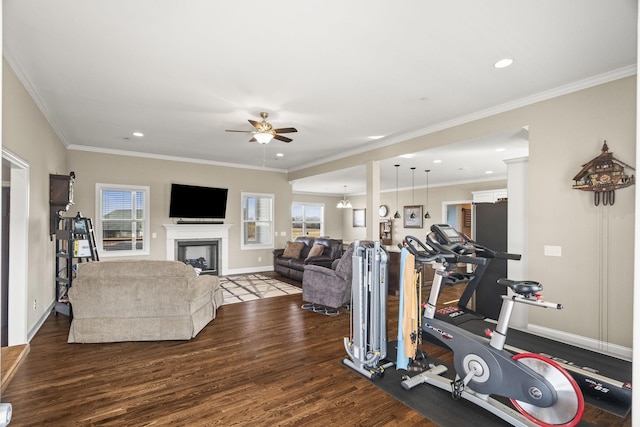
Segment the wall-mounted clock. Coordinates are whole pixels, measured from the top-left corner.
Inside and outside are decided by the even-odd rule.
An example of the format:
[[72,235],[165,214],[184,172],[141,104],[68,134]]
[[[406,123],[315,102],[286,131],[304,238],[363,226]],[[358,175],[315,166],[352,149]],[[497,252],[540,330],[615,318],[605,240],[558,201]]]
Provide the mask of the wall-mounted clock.
[[598,207],[601,197],[604,205],[613,205],[615,201],[615,190],[627,187],[635,183],[635,178],[633,174],[629,175],[625,173],[625,168],[634,169],[634,168],[614,158],[605,141],[603,145],[601,154],[584,165],[578,174],[573,178],[575,182],[572,188],[581,190],[594,192],[594,204]]
[[379,217],[386,217],[388,213],[388,207],[385,205],[380,205],[379,210]]

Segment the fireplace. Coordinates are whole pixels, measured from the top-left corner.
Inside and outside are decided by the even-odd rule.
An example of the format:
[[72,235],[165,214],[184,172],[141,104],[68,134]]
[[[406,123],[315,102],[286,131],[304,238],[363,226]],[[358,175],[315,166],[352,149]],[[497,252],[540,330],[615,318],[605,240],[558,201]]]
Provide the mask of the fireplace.
[[184,262],[196,268],[201,270],[201,274],[219,275],[219,249],[220,239],[212,240],[175,240],[176,260]]
[[[163,226],[166,230],[166,260],[178,260],[177,242],[187,242],[198,243],[206,241],[217,241],[217,275],[228,275],[229,267],[229,252],[228,248],[229,238],[229,230],[232,224],[164,224]],[[201,256],[206,258],[210,256],[199,255],[194,259],[199,259]],[[192,259],[191,254],[188,259]]]

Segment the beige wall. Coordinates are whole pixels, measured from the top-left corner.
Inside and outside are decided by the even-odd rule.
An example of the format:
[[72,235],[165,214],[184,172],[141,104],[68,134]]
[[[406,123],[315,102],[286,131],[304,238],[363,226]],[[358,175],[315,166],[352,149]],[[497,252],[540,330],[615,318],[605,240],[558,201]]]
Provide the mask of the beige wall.
[[[2,98],[3,105],[2,112],[2,135],[3,147],[29,164],[29,220],[28,251],[27,302],[26,313],[28,331],[47,313],[55,294],[54,275],[54,260],[55,247],[49,236],[49,174],[69,174],[66,158],[66,150],[33,100],[8,64],[3,59]],[[34,311],[32,303],[35,299],[39,302]]]
[[[75,194],[76,202],[74,209],[82,212],[86,216],[96,218],[95,197],[95,189],[96,183],[150,186],[151,218],[150,233],[156,233],[157,237],[151,240],[150,259],[166,259],[166,234],[163,225],[175,223],[168,215],[171,183],[176,183],[229,188],[225,224],[232,224],[229,233],[229,268],[232,272],[249,268],[264,269],[272,265],[272,250],[265,249],[241,251],[240,217],[241,213],[241,192],[267,193],[275,195],[275,230],[279,232],[275,242],[276,247],[284,247],[290,228],[291,187],[284,173],[235,168],[213,165],[154,159],[68,150],[68,165],[76,174]],[[280,231],[286,231],[286,236],[280,236]]]
[[[424,188],[416,187],[415,191],[406,189],[398,191],[398,204],[397,208],[403,217],[403,206],[422,205],[424,214],[428,209],[431,219],[423,219],[423,228],[404,228],[403,218],[394,220],[393,216],[396,211],[396,192],[385,192],[380,194],[380,204],[388,206],[389,212],[386,218],[392,220],[392,245],[398,245],[407,234],[424,239],[432,224],[447,222],[446,218],[442,218],[442,208],[443,202],[458,201],[472,201],[472,192],[506,188],[506,180],[498,180],[476,183],[434,187],[429,187],[429,206],[425,207],[426,199],[426,192]],[[345,241],[366,240],[366,233],[368,228],[353,228],[352,209],[345,209],[342,213],[343,235]],[[349,196],[354,208],[359,209],[366,208],[366,196]],[[375,222],[374,226],[377,231],[380,222]]]
[[[314,195],[302,193],[293,193],[293,202],[308,203],[317,203],[324,204],[325,223],[324,226],[324,235],[334,238],[342,239],[343,237],[342,210],[336,208],[337,203],[342,197],[329,196],[323,195]],[[289,236],[289,230],[286,235]]]
[[[531,310],[530,320],[534,323],[550,327],[565,323],[567,332],[628,347],[632,346],[632,314],[634,226],[635,200],[633,188],[617,190],[615,205],[594,207],[592,193],[571,189],[572,179],[580,170],[582,165],[599,154],[605,138],[615,157],[626,163],[633,164],[635,157],[636,80],[634,76],[563,97],[556,98],[537,105],[530,117],[529,208],[529,273],[545,285],[545,296],[550,300],[563,302],[566,306],[561,316],[539,310]],[[543,254],[543,245],[557,245],[562,247],[562,258],[548,257]]]
[[[530,126],[529,190],[528,269],[531,278],[543,282],[547,299],[562,302],[566,308],[560,312],[531,311],[530,320],[537,325],[631,348],[633,264],[634,194],[631,189],[619,190],[614,206],[593,207],[591,194],[571,189],[572,178],[584,163],[597,155],[605,138],[616,157],[630,164],[635,157],[636,77],[631,77],[498,114],[370,152],[289,174],[197,164],[65,150],[11,69],[3,63],[3,137],[5,147],[30,164],[30,221],[29,250],[30,264],[44,267],[29,270],[28,299],[53,300],[53,245],[48,236],[48,174],[77,171],[75,210],[95,216],[94,188],[96,182],[150,185],[152,200],[152,231],[159,236],[152,243],[151,258],[164,258],[164,224],[169,221],[167,213],[170,182],[179,182],[227,187],[231,190],[227,223],[232,223],[230,269],[239,269],[271,265],[271,253],[267,250],[241,252],[238,223],[241,191],[274,193],[276,197],[276,246],[282,248],[288,237],[291,200],[312,201],[312,196],[292,196],[289,180],[455,142],[474,138],[525,125]],[[349,240],[360,238],[364,229],[352,230],[350,210],[337,211],[331,209],[338,198],[319,197],[327,202],[327,234]],[[430,210],[435,221],[440,221],[440,209],[434,205],[445,199],[468,199],[471,188],[462,189],[463,194],[453,196],[453,189],[443,188],[430,191]],[[562,246],[562,258],[543,256],[544,245]],[[383,193],[380,200],[395,212],[395,193]],[[33,325],[43,313],[29,311],[29,326]],[[395,226],[394,244],[406,231]],[[364,198],[352,198],[356,207],[365,204]],[[342,226],[333,227],[334,215],[342,219]],[[488,184],[475,189],[496,188]],[[407,199],[410,193],[405,191],[401,197]]]
[[[580,171],[582,165],[598,155],[605,138],[617,159],[630,164],[634,163],[636,142],[636,75],[477,120],[380,149],[291,173],[290,180],[362,164],[370,160],[380,160],[450,143],[472,139],[525,125],[529,125],[529,202],[528,257],[527,261],[530,278],[544,283],[546,299],[564,303],[566,309],[556,313],[540,310],[530,310],[530,321],[541,326],[630,348],[632,344],[632,318],[634,205],[635,199],[633,189],[618,190],[614,206],[593,207],[593,194],[571,189],[573,176]],[[562,258],[543,256],[544,245],[562,246]]]

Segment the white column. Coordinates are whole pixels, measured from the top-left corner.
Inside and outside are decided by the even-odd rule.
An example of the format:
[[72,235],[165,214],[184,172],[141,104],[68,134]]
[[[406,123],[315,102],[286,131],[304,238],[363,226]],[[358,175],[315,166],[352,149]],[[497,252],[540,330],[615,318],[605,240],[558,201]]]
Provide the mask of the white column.
[[[528,256],[527,252],[528,240],[528,157],[505,160],[508,168],[507,176],[508,206],[507,252],[521,254],[523,258],[519,261],[507,260],[507,277],[516,280],[536,280],[528,277]],[[515,304],[510,325],[525,329],[528,324],[528,306],[524,304]]]

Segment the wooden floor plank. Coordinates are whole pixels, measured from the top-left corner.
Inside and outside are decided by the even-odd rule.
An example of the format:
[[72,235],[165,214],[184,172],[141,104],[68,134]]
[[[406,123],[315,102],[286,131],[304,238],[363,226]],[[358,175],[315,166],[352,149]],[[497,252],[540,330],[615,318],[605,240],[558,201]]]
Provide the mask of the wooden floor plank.
[[[62,315],[49,317],[31,342],[29,355],[18,370],[3,395],[3,400],[13,404],[12,426],[46,426],[94,425],[117,426],[168,425],[176,426],[245,425],[305,425],[430,426],[434,424],[343,366],[341,361],[346,355],[342,341],[349,334],[350,318],[348,314],[331,317],[302,310],[300,294],[221,306],[218,317],[190,341],[133,342],[102,344],[67,344],[68,319]],[[598,410],[590,410],[589,420],[599,426],[631,426],[631,417],[624,421]],[[389,297],[389,337],[393,339],[397,325],[397,297]],[[440,354],[446,357],[446,350],[433,349]]]
[[0,352],[1,350],[1,367],[0,392],[4,393],[19,368],[25,360],[30,348],[29,343],[20,345],[1,347]]

